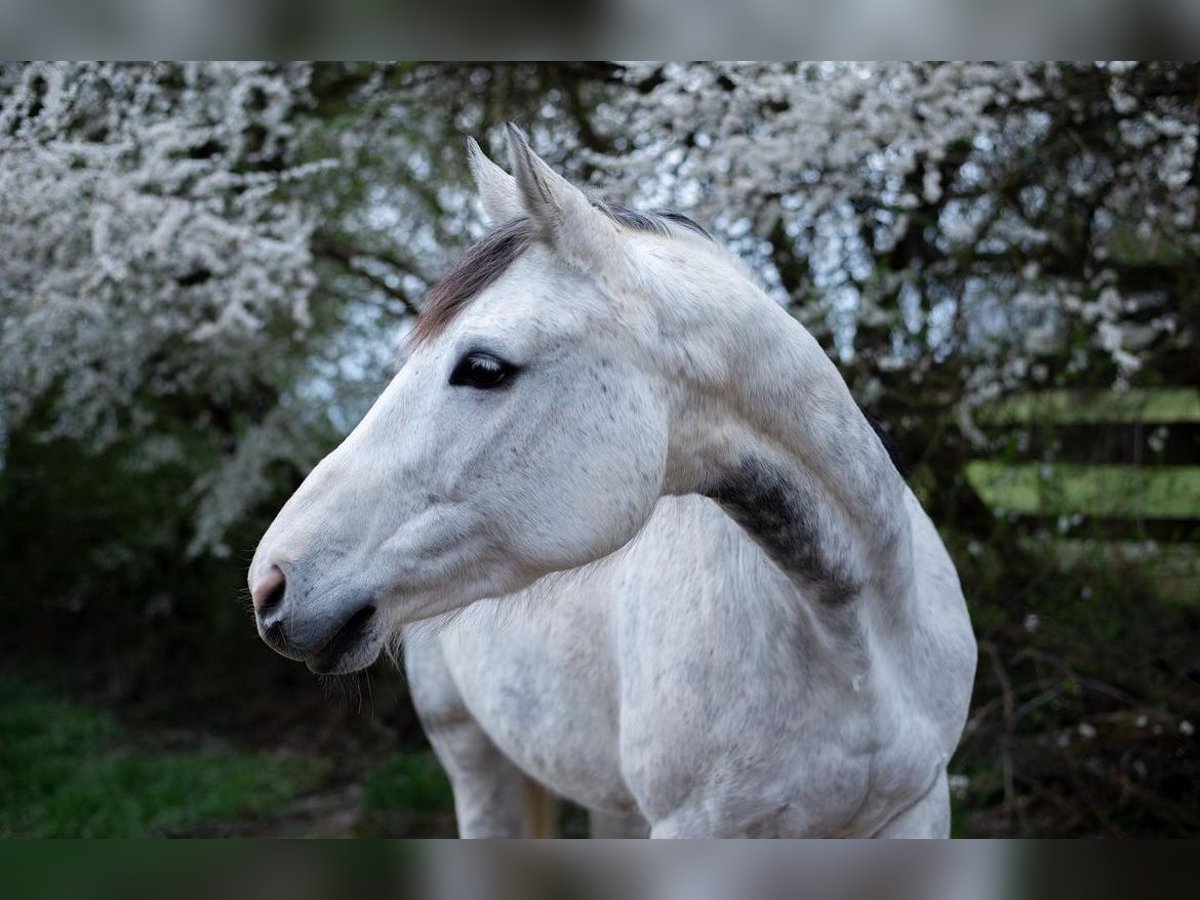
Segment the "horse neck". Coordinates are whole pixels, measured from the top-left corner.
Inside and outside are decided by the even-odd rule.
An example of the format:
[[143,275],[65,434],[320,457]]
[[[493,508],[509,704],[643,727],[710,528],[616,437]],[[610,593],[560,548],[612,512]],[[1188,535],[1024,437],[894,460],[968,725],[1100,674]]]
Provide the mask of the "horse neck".
[[670,382],[675,385],[672,438],[667,487],[671,493],[700,493],[715,499],[792,579],[803,594],[827,609],[844,609],[873,598],[894,616],[912,590],[913,572],[907,488],[876,433],[854,401],[839,372],[810,333],[751,283],[708,279],[713,290],[693,294],[660,318],[660,334],[672,345],[664,355],[675,362]]

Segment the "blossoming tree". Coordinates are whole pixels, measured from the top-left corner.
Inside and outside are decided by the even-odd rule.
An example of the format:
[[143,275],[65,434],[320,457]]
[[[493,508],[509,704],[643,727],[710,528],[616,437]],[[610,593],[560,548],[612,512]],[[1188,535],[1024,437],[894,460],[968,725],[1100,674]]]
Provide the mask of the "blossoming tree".
[[982,435],[973,412],[1001,394],[1028,387],[1193,378],[1198,236],[1197,68],[1176,64],[802,64],[319,65],[7,65],[0,70],[0,319],[1,414],[8,431],[30,427],[99,447],[124,440],[134,465],[152,467],[186,453],[177,425],[215,436],[187,503],[196,511],[195,550],[221,548],[224,532],[271,483],[264,473],[274,459],[301,469],[316,453],[311,436],[345,430],[353,423],[355,386],[368,396],[390,368],[398,335],[444,264],[479,228],[463,178],[463,133],[485,136],[506,117],[525,122],[540,150],[613,201],[688,211],[744,258],[838,358],[862,404],[888,422],[917,460],[955,478]]

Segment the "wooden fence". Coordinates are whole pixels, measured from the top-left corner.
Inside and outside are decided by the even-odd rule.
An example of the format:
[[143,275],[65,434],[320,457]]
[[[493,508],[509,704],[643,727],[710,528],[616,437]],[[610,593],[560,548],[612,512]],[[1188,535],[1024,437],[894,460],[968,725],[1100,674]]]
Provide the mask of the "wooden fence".
[[1192,387],[1120,392],[1050,391],[1011,398],[981,415],[982,426],[995,440],[995,454],[971,461],[966,471],[970,485],[994,511],[1017,523],[1028,523],[1031,532],[1052,533],[1062,540],[1065,552],[1086,552],[1099,541],[1106,552],[1151,554],[1161,577],[1188,599],[1200,598],[1200,442],[1200,391]]

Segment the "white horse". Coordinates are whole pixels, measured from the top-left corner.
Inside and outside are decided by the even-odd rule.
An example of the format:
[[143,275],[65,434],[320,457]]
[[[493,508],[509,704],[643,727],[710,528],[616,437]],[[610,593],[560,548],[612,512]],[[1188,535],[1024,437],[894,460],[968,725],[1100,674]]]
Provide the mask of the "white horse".
[[510,125],[514,177],[494,166],[471,141],[469,153],[485,211],[499,227],[467,254],[431,294],[402,369],[346,440],[314,469],[263,537],[248,575],[260,634],[276,650],[325,673],[367,667],[402,629],[413,698],[431,743],[452,780],[461,835],[528,835],[527,787],[538,784],[593,811],[593,833],[663,836],[946,836],[950,830],[946,766],[964,727],[977,653],[956,571],[938,535],[828,357],[808,332],[755,285],[741,264],[680,216],[643,216],[594,204],[546,165]]

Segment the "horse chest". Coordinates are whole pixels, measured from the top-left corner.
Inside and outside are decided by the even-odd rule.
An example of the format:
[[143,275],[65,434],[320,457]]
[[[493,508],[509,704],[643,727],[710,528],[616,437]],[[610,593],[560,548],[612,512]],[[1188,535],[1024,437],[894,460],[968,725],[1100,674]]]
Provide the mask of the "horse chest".
[[887,660],[880,660],[865,686],[843,676],[788,582],[728,520],[704,500],[666,503],[641,539],[608,564],[573,576],[552,590],[482,603],[441,634],[442,649],[466,708],[501,751],[521,769],[563,796],[592,808],[620,813],[636,808],[664,834],[870,834],[925,791],[945,759],[924,717],[901,696],[888,693]]
[[[451,669],[472,716],[508,758],[555,792],[590,808],[622,813],[638,808],[668,834],[862,834],[882,825],[890,811],[921,794],[933,770],[928,754],[928,737],[915,724],[880,741],[890,726],[880,722],[872,703],[846,696],[806,667],[803,650],[756,634],[746,623],[725,622],[743,634],[727,647],[701,644],[676,621],[677,651],[624,643],[619,666],[609,643],[596,637],[614,629],[620,645],[620,622],[587,621],[553,605],[509,617],[502,628],[482,619],[461,623],[443,637]],[[711,626],[710,613],[692,609],[691,627]],[[641,638],[654,634],[654,623],[636,622]],[[631,619],[630,609],[609,609],[616,619]]]
[[561,795],[595,809],[626,813],[636,807],[620,774],[617,693],[611,654],[596,637],[605,631],[596,609],[581,609],[573,616],[552,603],[525,608],[515,615],[505,610],[498,621],[491,621],[488,611],[457,623],[442,636],[447,661],[467,709],[500,750],[522,770]]

